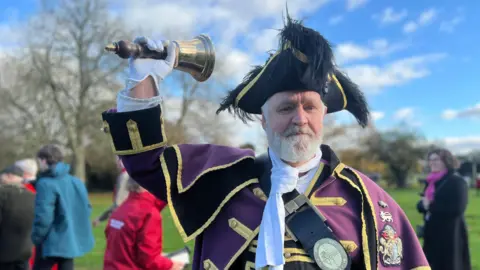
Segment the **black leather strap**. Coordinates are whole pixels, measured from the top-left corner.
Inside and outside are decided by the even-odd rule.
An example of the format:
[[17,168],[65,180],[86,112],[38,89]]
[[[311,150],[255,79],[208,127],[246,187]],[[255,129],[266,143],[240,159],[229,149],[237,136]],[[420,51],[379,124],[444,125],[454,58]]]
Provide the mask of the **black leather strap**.
[[[317,241],[324,238],[329,238],[337,242],[339,242],[331,230],[327,225],[323,216],[305,195],[301,194],[296,190],[282,195],[286,208],[286,230],[294,240],[298,241],[313,260],[315,259],[314,254],[314,246]],[[270,179],[272,165],[268,154],[264,154],[255,158],[255,166],[260,176],[259,183],[261,188],[268,197],[271,189],[271,177]],[[351,259],[347,252],[348,262],[346,269],[351,269]]]
[[[310,202],[306,196],[298,193],[299,192],[295,190],[282,196],[285,202],[287,215],[285,220],[287,231],[291,234],[291,237],[299,241],[304,249],[313,260],[314,258],[314,246],[317,241],[321,239],[328,238],[338,242],[338,240],[331,230],[327,225],[323,216]],[[345,269],[351,269],[351,259],[347,252],[348,263]],[[295,211],[290,204],[293,204],[299,206]],[[301,205],[297,202],[304,203]]]

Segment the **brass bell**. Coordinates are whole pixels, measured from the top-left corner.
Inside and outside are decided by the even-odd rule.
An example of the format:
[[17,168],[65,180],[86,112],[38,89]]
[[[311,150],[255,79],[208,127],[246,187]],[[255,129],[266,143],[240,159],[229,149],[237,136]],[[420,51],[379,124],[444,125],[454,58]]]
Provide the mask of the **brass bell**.
[[[200,82],[206,81],[212,75],[215,65],[215,50],[212,40],[206,35],[202,34],[190,40],[182,41],[174,41],[178,47],[174,69],[189,73],[194,79]],[[140,58],[165,59],[167,55],[167,47],[164,48],[163,52],[152,51],[147,48],[147,46],[134,43],[124,40],[123,40],[109,44],[105,48],[105,50],[113,52],[123,59],[127,59],[131,57]]]

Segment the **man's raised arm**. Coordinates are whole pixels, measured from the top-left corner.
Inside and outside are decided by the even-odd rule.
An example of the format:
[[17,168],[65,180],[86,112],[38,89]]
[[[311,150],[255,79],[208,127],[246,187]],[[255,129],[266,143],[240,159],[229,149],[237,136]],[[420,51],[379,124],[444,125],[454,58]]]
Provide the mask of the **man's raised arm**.
[[[107,111],[102,114],[103,119],[104,131],[111,135],[111,142],[114,153],[120,156],[129,175],[150,192],[162,200],[166,200],[166,191],[164,175],[159,158],[162,154],[167,143],[163,122],[162,110],[160,105],[161,101],[160,84],[167,75],[172,72],[176,54],[176,44],[169,41],[166,60],[140,59],[129,59],[129,69],[126,87],[117,94],[117,108]],[[157,42],[141,37],[134,41],[138,43],[144,43],[152,50],[162,51],[164,47],[162,42]]]
[[[168,47],[167,58],[163,60],[141,59],[129,59],[129,75],[125,89],[121,90],[117,96],[117,109],[103,112],[104,131],[110,135],[112,147],[115,154],[120,156],[129,175],[139,184],[160,199],[167,202],[178,230],[185,241],[192,239],[204,231],[218,213],[224,203],[225,198],[230,198],[244,187],[257,182],[255,171],[250,169],[254,166],[254,152],[249,149],[241,149],[211,144],[191,144],[167,145],[167,140],[164,129],[161,102],[161,91],[158,84],[172,71],[175,60],[175,43],[170,43]],[[154,42],[144,39],[139,41],[145,41],[151,50],[163,50],[162,42]],[[211,191],[215,186],[215,196],[209,196],[209,200],[205,200],[204,194]],[[202,205],[202,211],[198,212],[198,205]]]

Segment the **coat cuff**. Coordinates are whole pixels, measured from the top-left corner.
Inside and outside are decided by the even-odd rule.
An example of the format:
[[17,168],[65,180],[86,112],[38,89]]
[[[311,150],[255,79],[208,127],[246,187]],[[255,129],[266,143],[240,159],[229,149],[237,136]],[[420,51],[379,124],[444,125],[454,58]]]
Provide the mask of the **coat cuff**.
[[157,105],[151,108],[142,110],[123,112],[115,112],[107,111],[102,113],[103,123],[103,131],[110,135],[111,146],[115,155],[131,155],[140,153],[166,146],[167,140],[165,133],[162,114],[160,105]]
[[150,98],[145,99],[133,98],[128,95],[129,90],[124,89],[117,94],[117,112],[125,112],[141,110],[151,108],[161,104],[162,98],[157,92],[157,95]]

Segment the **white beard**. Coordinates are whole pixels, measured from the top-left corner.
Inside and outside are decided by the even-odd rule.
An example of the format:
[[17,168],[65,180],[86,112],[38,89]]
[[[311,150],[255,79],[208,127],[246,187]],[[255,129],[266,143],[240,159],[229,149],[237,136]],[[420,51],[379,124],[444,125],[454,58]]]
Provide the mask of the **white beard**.
[[[323,134],[315,135],[309,128],[306,132],[310,135],[303,135],[288,136],[288,133],[298,130],[300,128],[290,127],[282,134],[274,132],[269,126],[267,121],[265,129],[269,146],[282,160],[294,163],[307,161],[314,157],[315,153],[317,152],[323,141]],[[301,131],[305,132],[305,130]]]

